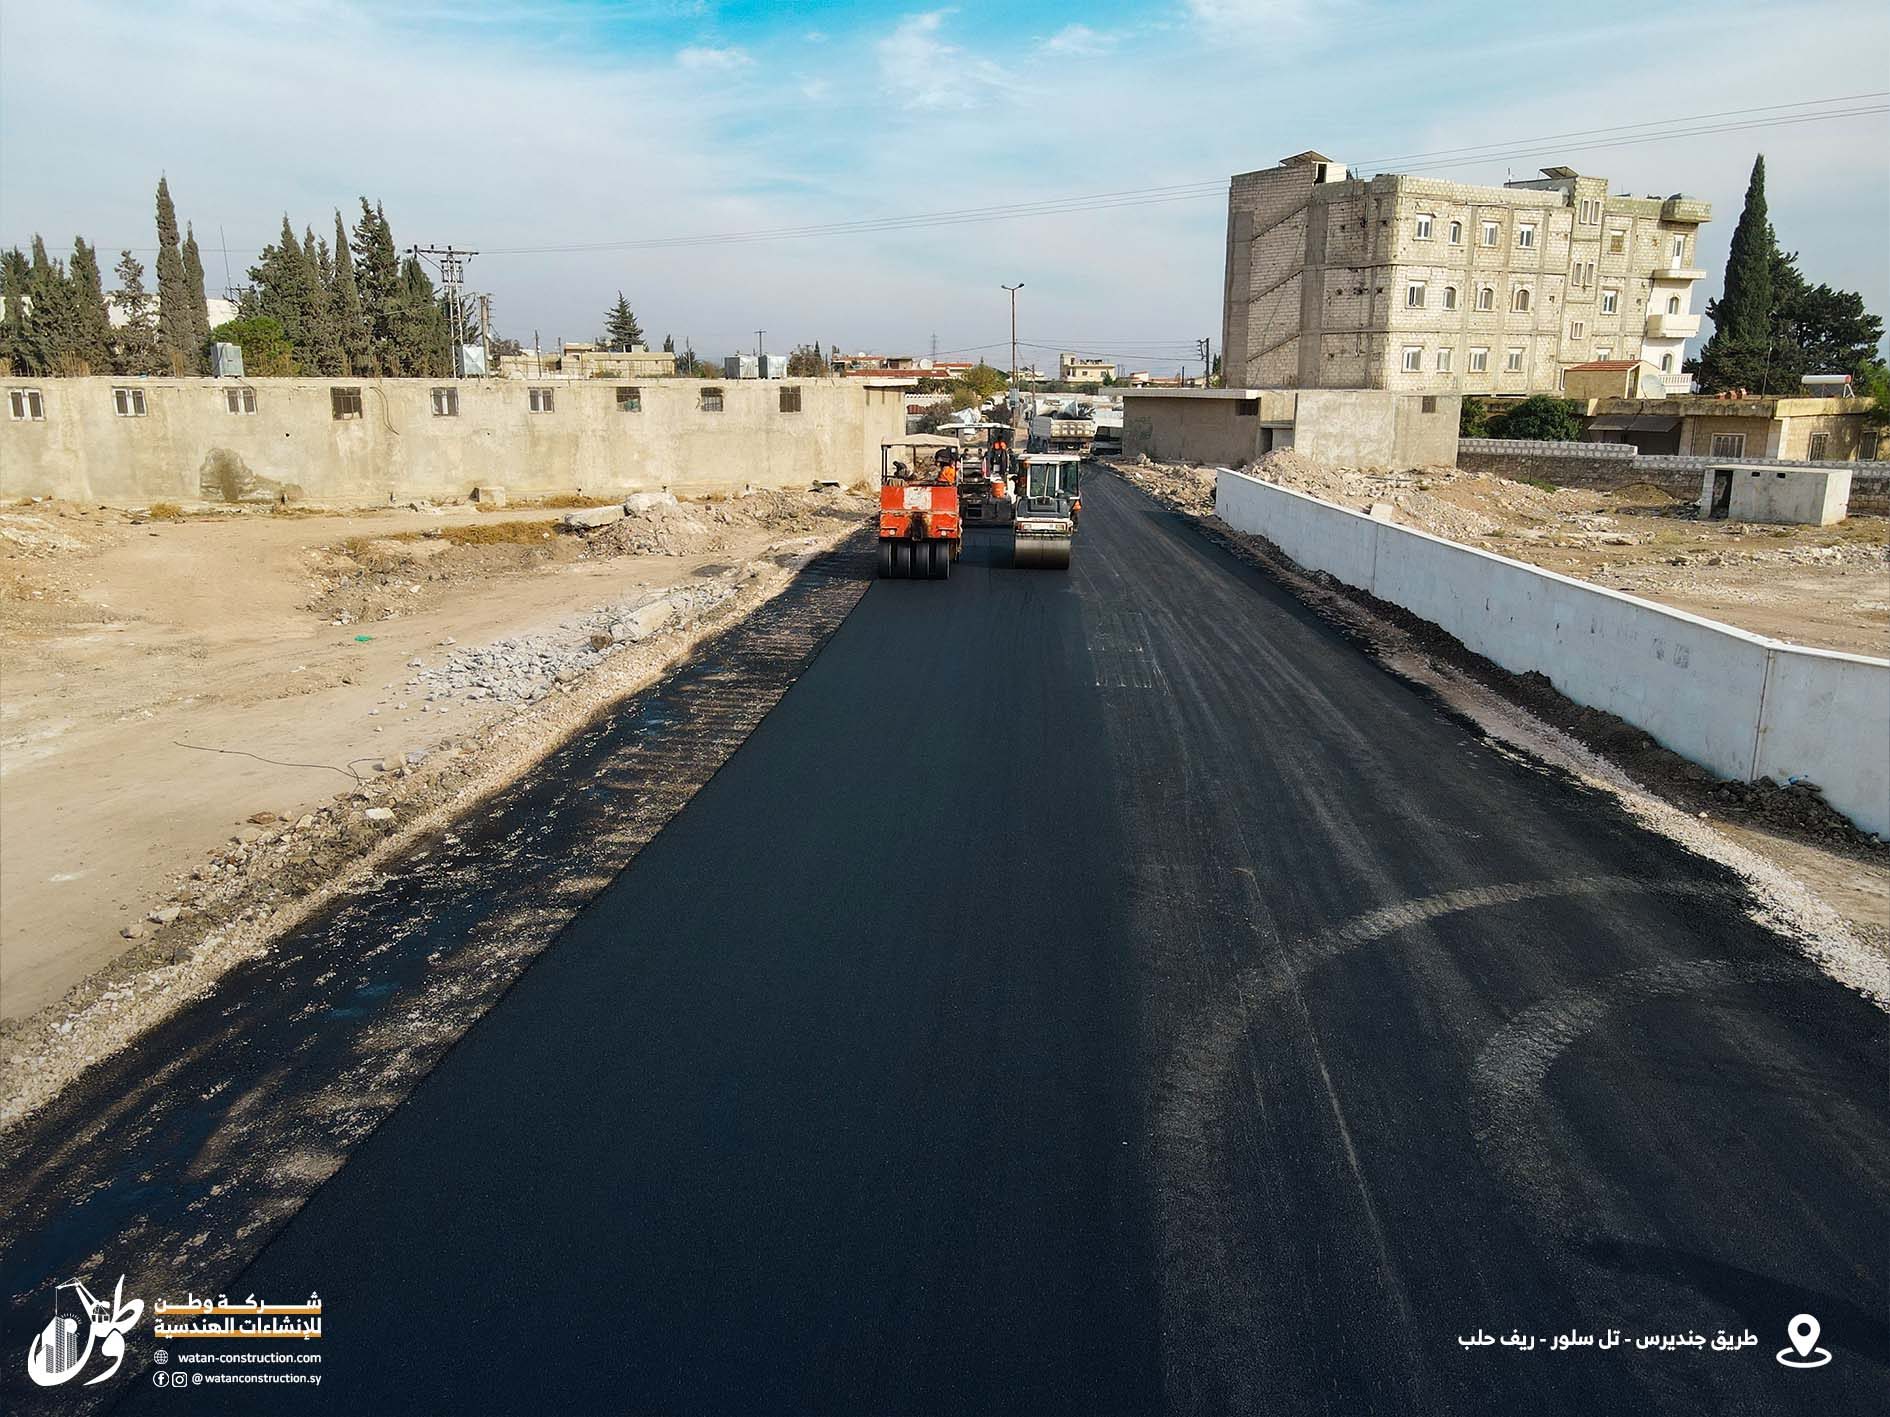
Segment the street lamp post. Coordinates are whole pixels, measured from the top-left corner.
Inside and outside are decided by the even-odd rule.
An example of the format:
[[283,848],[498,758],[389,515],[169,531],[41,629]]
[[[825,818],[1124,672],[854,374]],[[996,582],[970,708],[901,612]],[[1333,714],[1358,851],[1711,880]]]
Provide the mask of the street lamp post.
[[1009,292],[1011,301],[1011,347],[1010,378],[1012,393],[1012,404],[1014,412],[1022,406],[1016,399],[1017,367],[1016,300],[1016,292],[1024,287],[1024,283],[1020,282],[1015,285],[1001,285],[1001,288]]

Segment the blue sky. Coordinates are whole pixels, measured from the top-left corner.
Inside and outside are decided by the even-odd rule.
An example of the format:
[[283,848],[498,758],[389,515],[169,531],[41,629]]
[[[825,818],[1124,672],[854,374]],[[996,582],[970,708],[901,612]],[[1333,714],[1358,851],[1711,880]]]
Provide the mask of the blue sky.
[[[1622,145],[1547,136],[1890,89],[1890,9],[1878,1],[1661,7],[1603,1],[1565,9],[1335,0],[1173,0],[1141,5],[801,5],[517,0],[485,5],[371,5],[352,0],[257,0],[239,7],[182,0],[0,7],[0,238],[68,247],[75,231],[115,250],[152,245],[151,191],[160,170],[208,248],[225,232],[236,278],[287,213],[322,232],[363,193],[383,199],[398,241],[475,246],[471,283],[493,293],[498,328],[525,341],[590,338],[621,287],[653,339],[689,336],[705,354],[815,339],[847,348],[1008,354],[1008,282],[1025,281],[1018,316],[1027,359],[1080,343],[1137,367],[1172,368],[1199,335],[1218,334],[1224,234],[1223,195],[999,221],[773,241],[681,241],[651,249],[595,249],[608,243],[748,232],[1221,180],[1308,147],[1383,171],[1414,166],[1400,159],[1473,145],[1507,144],[1515,159],[1424,167],[1437,176],[1494,183],[1556,161],[1611,177],[1617,190],[1698,195],[1715,203],[1701,248],[1715,287],[1754,152],[1766,152],[1773,223],[1811,277],[1862,291],[1875,312],[1890,306],[1890,124],[1880,115]],[[212,285],[222,284],[221,255],[206,253]]]

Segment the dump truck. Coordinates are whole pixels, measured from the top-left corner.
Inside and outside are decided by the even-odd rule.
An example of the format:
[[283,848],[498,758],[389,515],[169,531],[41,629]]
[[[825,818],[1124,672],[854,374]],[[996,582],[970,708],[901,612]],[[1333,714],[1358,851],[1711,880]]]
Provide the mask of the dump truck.
[[963,549],[959,494],[959,439],[940,435],[912,434],[882,443],[882,466],[878,528],[877,566],[880,577],[944,579]]
[[1030,419],[1028,430],[1028,449],[1033,452],[1067,452],[1086,457],[1091,452],[1096,434],[1096,423],[1090,409],[1084,405],[1071,404],[1061,408],[1038,413]]
[[1083,458],[1071,453],[1025,453],[1017,459],[1013,536],[1013,566],[1028,569],[1068,569],[1073,542],[1080,515],[1080,475]]

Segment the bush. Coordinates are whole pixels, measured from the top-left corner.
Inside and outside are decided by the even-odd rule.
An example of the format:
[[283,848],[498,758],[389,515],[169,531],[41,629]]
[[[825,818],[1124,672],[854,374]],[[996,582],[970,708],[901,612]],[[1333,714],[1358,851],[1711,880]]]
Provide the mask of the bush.
[[1460,412],[1460,438],[1485,438],[1491,436],[1489,430],[1489,410],[1485,400],[1477,396],[1467,395],[1462,398]]
[[1576,401],[1535,394],[1488,420],[1489,435],[1497,438],[1555,441],[1579,441],[1583,431]]

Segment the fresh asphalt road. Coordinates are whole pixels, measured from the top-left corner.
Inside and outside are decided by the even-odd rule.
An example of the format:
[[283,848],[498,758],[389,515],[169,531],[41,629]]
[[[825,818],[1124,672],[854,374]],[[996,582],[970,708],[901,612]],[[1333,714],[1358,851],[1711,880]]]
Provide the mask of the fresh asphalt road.
[[[1871,1411],[1889,1383],[1890,1129],[1886,1018],[1747,917],[1737,880],[1634,824],[1611,800],[1498,748],[1186,524],[1114,478],[1094,476],[1070,573],[1012,571],[995,536],[977,536],[949,582],[879,582],[748,742],[271,1243],[231,1292],[323,1294],[320,1398],[229,1388],[229,1401],[274,1411],[986,1413]],[[1818,1315],[1831,1364],[1799,1372],[1774,1361],[1794,1313]]]

